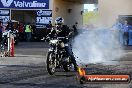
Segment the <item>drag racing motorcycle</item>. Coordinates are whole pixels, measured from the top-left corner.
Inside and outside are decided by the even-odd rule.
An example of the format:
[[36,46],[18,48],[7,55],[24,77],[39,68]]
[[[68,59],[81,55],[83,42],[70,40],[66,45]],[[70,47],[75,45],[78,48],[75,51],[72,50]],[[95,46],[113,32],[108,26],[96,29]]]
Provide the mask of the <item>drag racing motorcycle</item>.
[[57,68],[63,68],[65,72],[66,71],[70,71],[71,67],[72,69],[72,63],[70,55],[69,57],[65,49],[65,46],[68,46],[68,44],[63,44],[65,43],[61,40],[67,39],[69,38],[61,37],[55,37],[53,38],[49,38],[49,43],[50,47],[48,52],[47,59],[46,64],[47,62],[47,70],[50,75],[53,75],[56,71]]
[[8,34],[9,32],[13,34],[12,35],[14,36],[14,44],[17,45],[18,43],[18,35],[19,37],[18,32],[17,30],[11,31],[12,30],[7,30],[3,32],[3,41],[5,46],[9,45],[8,44]]

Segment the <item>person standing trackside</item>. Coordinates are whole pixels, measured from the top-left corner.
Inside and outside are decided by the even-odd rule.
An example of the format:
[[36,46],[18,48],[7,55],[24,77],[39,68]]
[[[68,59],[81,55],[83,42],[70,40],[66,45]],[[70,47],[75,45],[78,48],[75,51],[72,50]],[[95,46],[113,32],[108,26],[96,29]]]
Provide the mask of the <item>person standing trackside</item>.
[[2,58],[4,54],[4,48],[2,36],[3,31],[4,27],[2,26],[2,22],[0,20],[0,53]]
[[14,31],[14,28],[13,23],[10,19],[7,23],[6,30],[7,30],[10,31],[8,30]]
[[76,22],[74,26],[73,24],[74,36],[78,35],[78,31],[77,28],[78,22]]
[[32,35],[31,25],[30,27],[29,22],[26,26],[26,30],[25,31],[28,43],[31,39]]
[[24,27],[22,23],[20,23],[18,27],[19,39],[21,42],[24,38]]
[[1,20],[0,23],[0,44],[2,40],[2,34],[3,28]]
[[51,29],[52,28],[52,24],[50,20],[49,23],[45,26],[49,29]]
[[123,27],[124,34],[123,35],[123,41],[124,45],[128,45],[129,43],[129,26],[127,21],[125,21]]
[[116,21],[117,22],[113,24],[112,29],[115,29],[117,33],[116,34],[119,39],[119,42],[122,47],[124,43],[123,41],[123,37],[124,33],[123,29],[123,25],[119,20],[118,18]]

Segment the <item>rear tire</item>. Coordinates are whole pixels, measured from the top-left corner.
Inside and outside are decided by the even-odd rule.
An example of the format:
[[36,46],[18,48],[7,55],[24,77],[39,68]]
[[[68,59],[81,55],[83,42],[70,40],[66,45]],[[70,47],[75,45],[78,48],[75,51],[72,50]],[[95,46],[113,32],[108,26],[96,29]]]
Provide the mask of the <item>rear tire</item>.
[[64,64],[63,67],[63,69],[67,72],[71,71],[70,70],[70,66],[67,65],[69,64]]
[[70,70],[70,64],[71,66],[70,62],[70,58],[68,57],[69,60],[64,62],[63,65],[63,69],[67,72],[71,71]]
[[85,77],[81,77],[83,78],[80,78],[79,82],[80,80],[80,84],[85,84],[86,82],[86,81]]

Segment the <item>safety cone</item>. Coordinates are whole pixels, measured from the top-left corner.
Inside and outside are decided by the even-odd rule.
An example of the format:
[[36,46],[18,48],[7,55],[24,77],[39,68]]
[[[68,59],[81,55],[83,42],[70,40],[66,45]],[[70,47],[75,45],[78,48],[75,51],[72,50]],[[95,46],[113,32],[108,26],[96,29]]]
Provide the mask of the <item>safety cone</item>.
[[11,57],[14,57],[14,38],[12,38],[11,41],[10,54]]

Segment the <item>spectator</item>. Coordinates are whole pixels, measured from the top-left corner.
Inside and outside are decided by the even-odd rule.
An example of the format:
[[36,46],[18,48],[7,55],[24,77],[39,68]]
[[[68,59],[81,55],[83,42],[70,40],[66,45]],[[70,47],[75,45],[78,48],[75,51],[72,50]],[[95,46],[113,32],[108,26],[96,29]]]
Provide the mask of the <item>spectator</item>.
[[46,35],[50,32],[52,28],[52,24],[50,20],[49,22],[46,26],[47,30],[46,28]]
[[35,24],[33,24],[31,25],[32,35],[32,39],[35,39],[37,35],[36,32],[37,32]]
[[2,34],[3,28],[1,20],[0,23],[0,44],[2,40]]
[[116,20],[116,23],[111,27],[119,30],[121,30],[123,26],[122,23],[119,22],[119,20]]
[[123,44],[123,33],[124,35],[122,28],[123,30],[123,24],[118,21],[120,20],[116,20],[116,23],[111,27],[114,29],[119,33],[115,34],[117,35],[118,38],[119,36],[119,41],[122,46]]
[[11,20],[9,21],[8,22],[6,28],[6,30],[10,30],[13,31],[14,30],[13,23]]
[[75,37],[78,33],[77,27],[78,23],[78,22],[76,22],[74,26],[73,24],[74,35]]
[[28,43],[31,39],[32,35],[31,25],[30,27],[29,22],[26,26],[26,30],[25,31]]
[[129,26],[127,21],[125,21],[123,27],[123,33],[124,31],[123,37],[123,41],[124,45],[128,45],[129,43]]
[[46,27],[50,29],[52,28],[52,24],[50,20]]
[[2,40],[2,33],[4,28],[1,21],[0,22],[0,53],[3,58],[4,54],[4,48]]
[[21,41],[24,39],[24,27],[22,23],[21,22],[18,26],[18,30],[20,42]]

